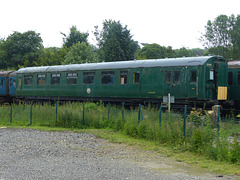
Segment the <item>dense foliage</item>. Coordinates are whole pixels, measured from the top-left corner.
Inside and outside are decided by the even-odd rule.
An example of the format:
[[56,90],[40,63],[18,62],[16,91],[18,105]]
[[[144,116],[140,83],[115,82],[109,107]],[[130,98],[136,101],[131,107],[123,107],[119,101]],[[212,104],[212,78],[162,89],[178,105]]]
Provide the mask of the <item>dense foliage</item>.
[[58,48],[54,47],[46,48],[41,49],[39,57],[35,63],[35,66],[43,66],[58,65],[63,64],[63,63],[65,60],[65,56],[66,56],[68,52],[68,48],[65,46],[61,47],[63,48]]
[[75,44],[79,42],[82,43],[80,42],[84,42],[88,44],[88,38],[89,34],[87,33],[81,33],[79,30],[78,31],[76,26],[72,26],[70,29],[70,31],[69,35],[67,35],[63,33],[60,33],[64,36],[63,41],[63,43],[64,41],[63,46],[67,46],[65,47],[69,48]]
[[89,63],[98,62],[98,56],[96,52],[95,53],[93,47],[88,44],[87,44],[84,42],[78,42],[71,47],[69,51],[65,57],[65,61],[62,63],[67,64],[74,64]]
[[39,57],[40,52],[43,47],[42,42],[42,38],[41,40],[40,34],[33,31],[28,31],[24,33],[16,32],[15,32],[9,36],[6,40],[2,40],[0,48],[1,55],[0,59],[0,63],[3,69],[4,68],[17,68],[20,66],[33,66],[33,62],[36,61]]
[[173,57],[174,55],[174,50],[173,52],[172,47],[167,47],[167,48],[163,46],[161,46],[157,44],[149,44],[145,46],[141,49],[137,51],[137,59],[141,60],[142,59],[158,59],[168,57]]
[[34,31],[28,31],[23,33],[15,32],[9,35],[6,39],[0,37],[0,69],[17,69],[25,66],[46,66],[50,65],[99,62],[104,61],[108,62],[113,61],[124,61],[136,59],[150,59],[169,58],[184,57],[208,55],[221,55],[225,57],[229,60],[236,60],[240,59],[240,15],[235,16],[235,15],[228,16],[224,15],[218,15],[213,21],[209,20],[201,37],[200,40],[206,48],[204,49],[197,48],[193,49],[183,47],[179,49],[174,49],[170,46],[165,47],[155,43],[152,44],[140,43],[133,39],[133,36],[127,26],[120,23],[120,21],[108,20],[103,21],[102,28],[95,26],[94,34],[97,42],[96,46],[90,44],[88,40],[89,36],[89,32],[80,32],[75,25],[70,28],[69,34],[61,33],[63,36],[63,43],[62,47],[43,47],[43,42],[40,34]]
[[205,47],[207,48],[209,53],[214,54],[221,55],[225,57],[230,60],[240,59],[240,15],[236,16],[236,17],[233,15],[229,16],[225,15],[220,15],[213,21],[208,21],[206,26],[205,27],[205,32],[202,36],[201,39]]
[[132,35],[130,34],[130,30],[127,29],[127,26],[123,27],[121,23],[118,20],[118,22],[110,20],[108,22],[107,20],[103,22],[103,29],[99,30],[98,26],[95,26],[95,31],[94,33],[96,37],[98,47],[100,52],[99,52],[101,60],[101,61],[105,61],[109,62],[114,61],[122,61],[133,60],[135,56],[136,51],[138,47],[138,43],[132,39]]
[[143,44],[144,46],[143,48],[137,51],[136,55],[138,60],[147,59],[155,59],[168,58],[185,57],[200,56],[204,55],[204,50],[198,48],[192,49],[188,49],[184,47],[183,47],[179,49],[173,50],[171,46],[166,47],[158,45],[159,44]]

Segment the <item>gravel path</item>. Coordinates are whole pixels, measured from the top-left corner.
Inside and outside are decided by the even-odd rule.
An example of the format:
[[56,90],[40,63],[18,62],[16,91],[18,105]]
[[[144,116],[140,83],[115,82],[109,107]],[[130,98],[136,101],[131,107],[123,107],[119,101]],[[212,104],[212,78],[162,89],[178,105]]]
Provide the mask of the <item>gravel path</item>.
[[123,144],[114,144],[102,139],[98,139],[94,135],[90,134],[66,132],[49,132],[27,129],[22,129],[0,128],[0,180],[31,179],[79,179],[83,180],[88,179],[119,179],[123,180],[138,179],[165,179],[169,180],[184,179],[233,179],[232,177],[219,177],[199,169],[193,168],[181,162],[177,162],[154,152],[141,150],[134,147],[127,146]]

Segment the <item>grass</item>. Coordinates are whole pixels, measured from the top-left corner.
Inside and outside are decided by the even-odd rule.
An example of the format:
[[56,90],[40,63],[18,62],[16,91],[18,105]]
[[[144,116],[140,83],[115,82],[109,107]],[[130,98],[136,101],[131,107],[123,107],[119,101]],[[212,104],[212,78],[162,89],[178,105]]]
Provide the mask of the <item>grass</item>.
[[162,145],[163,146],[159,146],[159,144],[155,142],[146,140],[141,138],[134,138],[118,132],[116,132],[110,129],[86,129],[82,130],[76,130],[75,132],[94,133],[97,137],[109,140],[110,142],[117,143],[122,143],[126,144],[130,146],[135,146],[139,148],[141,148],[145,150],[149,150],[157,152],[162,155],[164,155],[167,157],[173,158],[177,161],[184,162],[193,166],[195,166],[207,169],[212,172],[214,173],[230,175],[240,176],[240,166],[236,164],[232,164],[224,162],[216,161],[206,158],[197,154],[188,152],[184,152],[172,149],[171,147]]

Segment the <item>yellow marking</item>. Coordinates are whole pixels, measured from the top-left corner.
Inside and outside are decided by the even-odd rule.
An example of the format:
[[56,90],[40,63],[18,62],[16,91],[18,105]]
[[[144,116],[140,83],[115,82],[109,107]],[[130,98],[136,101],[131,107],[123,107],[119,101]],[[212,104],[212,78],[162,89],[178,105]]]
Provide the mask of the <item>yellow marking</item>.
[[147,92],[150,94],[155,94],[155,92]]
[[220,87],[219,85],[218,90],[218,100],[227,100],[227,87]]

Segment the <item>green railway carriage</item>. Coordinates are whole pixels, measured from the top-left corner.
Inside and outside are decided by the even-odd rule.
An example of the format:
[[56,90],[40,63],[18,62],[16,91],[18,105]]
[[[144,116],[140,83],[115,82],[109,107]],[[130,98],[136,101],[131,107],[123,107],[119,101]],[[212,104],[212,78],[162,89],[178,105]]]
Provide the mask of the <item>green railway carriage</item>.
[[231,104],[234,105],[235,103],[235,107],[238,108],[240,107],[240,61],[231,61],[229,62],[228,63],[228,77],[229,95],[229,99],[231,100]]
[[83,64],[79,64],[52,66],[22,68],[17,71],[17,96],[20,98],[30,99],[69,100],[117,101],[122,102],[140,102],[144,101],[155,102],[162,102],[164,96],[168,96],[169,92],[174,98],[176,103],[197,101],[202,102],[210,102],[227,99],[227,65],[226,61],[223,57],[213,56],[207,56],[205,57],[193,57],[183,58],[147,60],[138,60],[119,62],[110,62]]

